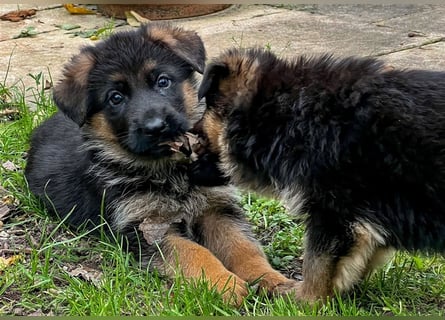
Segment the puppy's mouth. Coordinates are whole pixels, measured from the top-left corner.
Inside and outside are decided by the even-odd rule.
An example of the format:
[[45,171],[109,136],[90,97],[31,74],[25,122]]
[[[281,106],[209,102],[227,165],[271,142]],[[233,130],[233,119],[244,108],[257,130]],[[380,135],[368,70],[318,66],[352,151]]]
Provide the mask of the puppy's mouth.
[[168,146],[171,153],[173,157],[178,158],[188,158],[192,161],[196,161],[205,146],[205,141],[200,137],[196,134],[190,132],[186,132],[186,133],[178,137],[174,140],[160,143],[159,146]]
[[130,142],[132,143],[126,143],[128,150],[134,154],[140,157],[155,159],[166,158],[179,161],[180,160],[186,160],[195,161],[204,150],[205,140],[196,134],[189,132],[185,132],[185,133],[175,137],[168,138],[168,140],[156,141],[145,139],[135,139]]

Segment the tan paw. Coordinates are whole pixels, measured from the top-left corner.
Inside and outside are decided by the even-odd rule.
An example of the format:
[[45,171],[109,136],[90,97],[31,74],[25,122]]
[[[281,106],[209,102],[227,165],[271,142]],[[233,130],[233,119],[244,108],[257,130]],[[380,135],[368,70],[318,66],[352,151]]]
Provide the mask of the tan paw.
[[244,280],[233,274],[229,276],[219,279],[216,285],[218,291],[221,292],[223,298],[226,303],[237,306],[238,307],[242,305],[243,299],[247,296],[248,292],[248,284]]
[[295,281],[291,280],[284,283],[278,285],[274,288],[273,293],[274,295],[285,296],[296,301],[305,302],[312,304],[316,302],[321,300],[320,297],[310,290],[306,290],[304,281]]
[[296,297],[301,295],[302,287],[302,281],[288,280],[284,282],[278,284],[272,289],[271,293],[274,295],[282,296],[289,295],[294,296]]

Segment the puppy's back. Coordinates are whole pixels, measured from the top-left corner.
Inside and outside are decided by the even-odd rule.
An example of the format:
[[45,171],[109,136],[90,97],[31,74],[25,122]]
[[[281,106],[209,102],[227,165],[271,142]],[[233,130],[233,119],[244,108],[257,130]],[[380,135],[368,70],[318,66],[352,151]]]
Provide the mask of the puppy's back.
[[100,199],[91,199],[93,194],[80,185],[89,180],[87,170],[89,162],[86,152],[79,152],[82,142],[79,126],[61,112],[58,112],[41,124],[33,133],[31,139],[31,147],[29,151],[25,175],[31,191],[45,202],[47,208],[53,213],[63,216],[70,213],[75,209],[79,214],[71,214],[68,220],[74,225],[79,226],[89,219],[93,219],[95,224],[99,223],[97,213],[99,209],[92,205],[100,203]]

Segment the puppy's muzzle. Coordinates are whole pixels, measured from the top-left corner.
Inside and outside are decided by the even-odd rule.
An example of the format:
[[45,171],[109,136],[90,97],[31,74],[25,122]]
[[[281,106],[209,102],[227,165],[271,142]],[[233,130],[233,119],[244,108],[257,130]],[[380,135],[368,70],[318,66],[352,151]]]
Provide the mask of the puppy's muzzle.
[[168,123],[163,119],[159,117],[153,117],[155,118],[150,118],[146,120],[138,130],[141,133],[147,135],[158,135],[162,134],[168,130]]

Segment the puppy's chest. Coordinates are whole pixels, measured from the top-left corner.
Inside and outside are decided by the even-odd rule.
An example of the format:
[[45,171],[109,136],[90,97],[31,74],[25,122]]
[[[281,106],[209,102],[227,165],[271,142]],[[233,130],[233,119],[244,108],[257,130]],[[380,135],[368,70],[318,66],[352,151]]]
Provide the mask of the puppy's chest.
[[120,193],[132,194],[148,192],[171,196],[182,197],[188,194],[191,187],[189,181],[186,167],[181,165],[173,165],[165,166],[161,165],[145,166],[132,166],[131,164],[109,163],[105,164],[102,162],[97,164],[93,164],[90,168],[89,173],[93,178],[98,186],[107,190],[112,190],[116,195]]
[[207,205],[207,197],[190,185],[184,168],[156,168],[156,170],[125,170],[107,167],[106,171],[95,168],[94,172],[98,183],[106,192],[107,210],[112,219],[113,225],[118,229],[122,229],[130,224],[147,220],[156,225],[163,225],[184,220],[190,220],[200,214]]
[[167,227],[174,223],[185,221],[189,222],[202,213],[208,205],[207,197],[194,189],[187,193],[177,190],[176,192],[172,190],[168,192],[162,189],[154,190],[147,189],[143,190],[142,189],[134,192],[125,192],[113,199],[107,207],[115,227],[120,230],[130,225],[143,222],[147,226],[154,230],[163,229],[160,227]]

